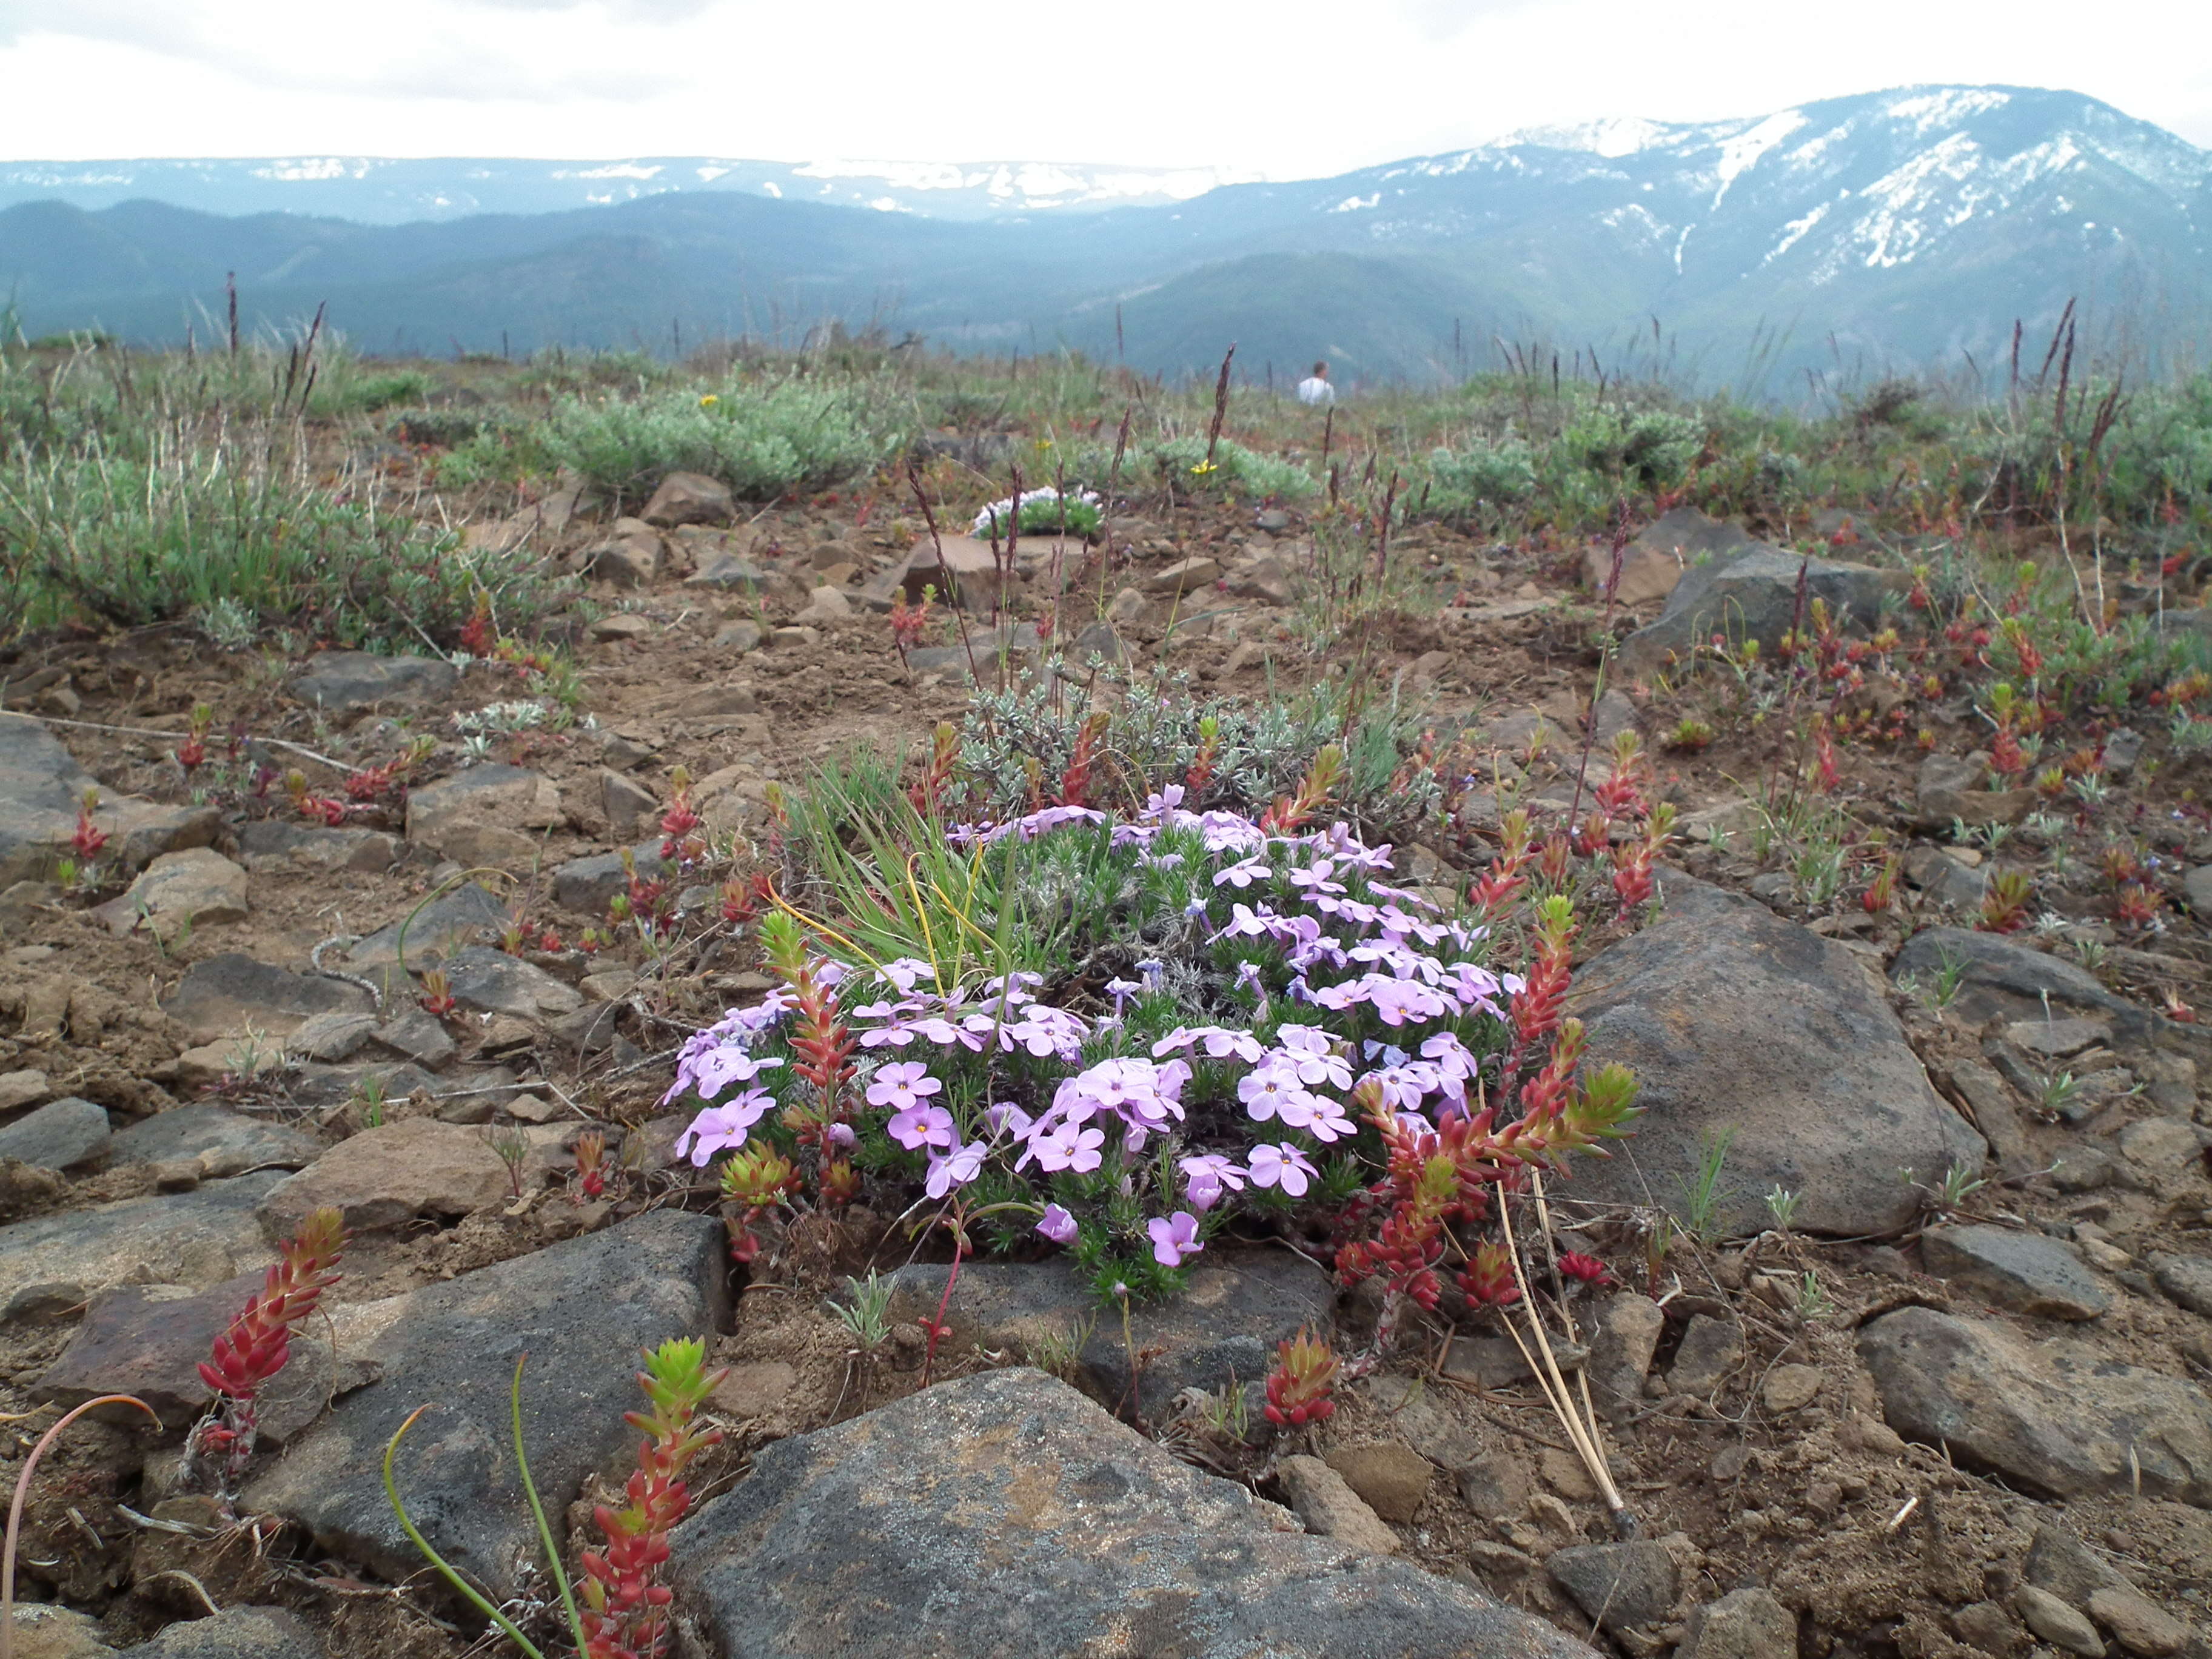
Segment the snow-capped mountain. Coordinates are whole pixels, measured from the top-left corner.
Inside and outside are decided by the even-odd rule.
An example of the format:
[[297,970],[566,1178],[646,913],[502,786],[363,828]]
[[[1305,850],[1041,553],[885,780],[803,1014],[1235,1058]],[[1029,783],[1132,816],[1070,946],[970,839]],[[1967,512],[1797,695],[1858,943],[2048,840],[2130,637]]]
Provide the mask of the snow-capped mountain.
[[[176,338],[234,269],[250,311],[271,320],[306,315],[327,299],[333,321],[373,349],[646,343],[742,331],[785,335],[830,316],[893,320],[963,349],[1042,350],[1062,343],[1173,372],[1215,362],[1230,339],[1255,373],[1325,355],[1349,378],[1452,374],[1488,362],[1494,337],[1623,355],[1670,352],[1681,377],[1772,388],[1806,368],[1993,367],[2017,319],[2040,335],[2072,299],[2096,336],[2157,351],[2212,343],[2212,154],[2081,94],[2009,87],[1912,87],[1694,125],[1621,118],[1307,181],[1221,183],[1212,174],[1031,164],[441,161],[199,162],[0,166],[0,286],[33,332],[95,323],[134,337]],[[214,218],[203,204],[216,198],[291,209]]]
[[1036,161],[927,162],[832,161],[797,163],[716,157],[639,157],[613,160],[407,159],[326,155],[256,159],[0,162],[0,209],[20,202],[56,200],[92,210],[139,198],[226,216],[279,211],[387,224],[489,214],[531,214],[613,204],[667,193],[721,191],[957,220],[988,220],[1025,212],[1175,204],[1255,175],[1218,168],[1147,169],[1120,166]]

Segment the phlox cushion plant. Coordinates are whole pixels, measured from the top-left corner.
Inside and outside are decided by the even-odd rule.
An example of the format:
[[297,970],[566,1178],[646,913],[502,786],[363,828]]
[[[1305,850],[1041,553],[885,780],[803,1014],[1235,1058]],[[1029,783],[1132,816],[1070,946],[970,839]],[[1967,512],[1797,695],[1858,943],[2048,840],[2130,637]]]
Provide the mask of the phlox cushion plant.
[[[763,922],[763,941],[783,985],[697,1034],[684,1047],[666,1103],[694,1109],[677,1150],[702,1169],[721,1159],[740,1257],[751,1254],[751,1224],[809,1190],[832,1204],[868,1185],[890,1212],[933,1205],[990,1222],[980,1231],[1000,1249],[1066,1249],[1103,1295],[1167,1295],[1223,1231],[1298,1231],[1348,1247],[1412,1205],[1425,1268],[1437,1226],[1480,1212],[1480,1188],[1619,1133],[1632,1111],[1625,1073],[1589,1089],[1578,1079],[1579,1028],[1556,1058],[1571,915],[1547,922],[1540,984],[1493,961],[1493,932],[1393,881],[1391,848],[1366,845],[1342,823],[1312,829],[1326,789],[1314,785],[1260,816],[1187,810],[1172,787],[1125,817],[1079,805],[1048,806],[1002,824],[917,824],[990,868],[992,915],[939,916],[926,952],[886,959],[854,944],[859,925],[782,908]],[[1457,1160],[1431,1200],[1413,1200],[1425,1160]],[[1355,1277],[1392,1269],[1390,1250],[1348,1250]],[[1392,1285],[1431,1304],[1425,1277]]]

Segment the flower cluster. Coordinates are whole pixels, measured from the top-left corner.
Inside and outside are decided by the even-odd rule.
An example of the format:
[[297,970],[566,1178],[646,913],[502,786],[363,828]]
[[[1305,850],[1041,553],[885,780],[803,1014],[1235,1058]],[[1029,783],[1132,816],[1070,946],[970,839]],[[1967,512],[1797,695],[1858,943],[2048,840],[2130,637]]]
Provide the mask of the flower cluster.
[[[1562,941],[1526,977],[1488,967],[1489,929],[1444,916],[1423,893],[1389,884],[1392,849],[1366,845],[1343,823],[1299,833],[1265,826],[1298,821],[1326,792],[1312,785],[1258,821],[1227,811],[1189,812],[1171,787],[1126,820],[1085,806],[1050,805],[1006,823],[953,826],[947,841],[1043,883],[1079,874],[1121,908],[1098,923],[1102,937],[1132,916],[1148,955],[1105,937],[1085,955],[1119,953],[1120,970],[1091,981],[1022,967],[969,980],[923,957],[843,963],[802,950],[796,921],[771,916],[763,935],[786,988],[700,1033],[684,1047],[666,1103],[690,1095],[703,1103],[676,1145],[697,1166],[773,1138],[779,1158],[771,1192],[746,1173],[744,1201],[758,1208],[787,1192],[782,1151],[802,1161],[815,1144],[828,1190],[830,1165],[919,1187],[927,1200],[964,1200],[963,1189],[986,1181],[989,1204],[1041,1215],[1035,1231],[1117,1281],[1157,1291],[1233,1215],[1267,1218],[1310,1201],[1340,1206],[1425,1144],[1484,1142],[1497,1165],[1562,1138],[1553,1120],[1571,1110],[1575,1045],[1555,1061],[1550,1042],[1565,986]],[[1527,1106],[1553,1115],[1512,1144],[1477,1097],[1527,1073]],[[1456,1176],[1424,1225],[1439,1225],[1463,1204]],[[844,936],[826,925],[817,934],[835,950]]]
[[1006,535],[1010,526],[1020,531],[1061,528],[1082,535],[1097,526],[1101,499],[1095,492],[1085,490],[1065,491],[1048,486],[1023,491],[1019,495],[994,501],[979,511],[970,529],[973,537],[986,538]]

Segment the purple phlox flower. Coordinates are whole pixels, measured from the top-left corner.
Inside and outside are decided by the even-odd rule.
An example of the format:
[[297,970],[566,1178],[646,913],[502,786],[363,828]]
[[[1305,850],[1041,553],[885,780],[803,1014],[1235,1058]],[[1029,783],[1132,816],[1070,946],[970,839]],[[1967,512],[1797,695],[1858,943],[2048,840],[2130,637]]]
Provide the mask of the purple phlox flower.
[[1197,1237],[1199,1223],[1194,1214],[1180,1211],[1167,1218],[1154,1218],[1147,1223],[1147,1231],[1152,1237],[1154,1257],[1162,1265],[1171,1267],[1180,1266],[1186,1257],[1201,1252],[1205,1245]]
[[1046,1206],[1042,1218],[1036,1224],[1036,1231],[1054,1243],[1064,1246],[1073,1242],[1078,1235],[1079,1228],[1075,1218],[1055,1202]]
[[1015,821],[1012,828],[1024,841],[1071,823],[1100,824],[1108,822],[1107,813],[1079,805],[1065,805],[1046,807]]
[[1079,1017],[1062,1009],[1039,1005],[1026,1009],[1019,1020],[998,1028],[1001,1049],[1011,1051],[1018,1046],[1037,1059],[1050,1056],[1071,1062],[1079,1057],[1082,1043],[1090,1029]]
[[1182,785],[1170,784],[1147,797],[1143,816],[1155,819],[1164,818],[1181,806],[1186,793]]
[[908,1046],[920,1032],[918,1022],[913,1024],[899,1023],[878,1026],[863,1030],[859,1036],[859,1046],[864,1050],[890,1047],[902,1048]]
[[1224,1155],[1207,1153],[1185,1156],[1178,1160],[1178,1168],[1187,1175],[1208,1174],[1230,1190],[1243,1190],[1247,1173],[1241,1165]]
[[977,1140],[961,1146],[945,1156],[932,1155],[924,1189],[931,1200],[943,1200],[954,1188],[971,1182],[980,1174],[988,1146]]
[[1366,1000],[1384,1024],[1396,1027],[1411,1021],[1419,1021],[1440,1017],[1449,1012],[1449,1005],[1434,991],[1415,981],[1371,973],[1366,976]]
[[1433,913],[1438,907],[1413,890],[1370,880],[1367,884],[1370,894],[1401,905],[1413,905]]
[[902,1111],[914,1107],[922,1098],[939,1092],[944,1086],[941,1081],[930,1075],[921,1061],[906,1061],[881,1066],[866,1091],[866,1098],[870,1104]]
[[1277,918],[1264,908],[1258,912],[1241,902],[1232,903],[1232,920],[1215,935],[1215,939],[1242,937],[1261,938],[1269,934],[1272,924]]
[[1505,1017],[1498,999],[1502,992],[1510,994],[1508,982],[1519,976],[1499,976],[1472,963],[1462,962],[1450,965],[1445,991],[1466,1012],[1485,1012],[1499,1019]]
[[703,1099],[711,1100],[730,1084],[750,1082],[763,1070],[781,1066],[783,1061],[772,1058],[756,1059],[741,1048],[726,1046],[706,1050],[693,1064],[690,1073],[692,1086]]
[[1043,1171],[1054,1173],[1067,1170],[1084,1174],[1098,1169],[1103,1162],[1103,1129],[1077,1122],[1064,1122],[1048,1128],[1041,1127],[1031,1133],[1015,1167],[1020,1170],[1034,1157]]
[[877,978],[895,987],[902,996],[910,996],[919,981],[926,975],[933,982],[936,977],[936,969],[933,963],[916,958],[897,958],[880,965],[876,971]]
[[1234,1056],[1249,1063],[1256,1063],[1263,1054],[1262,1044],[1249,1032],[1218,1026],[1177,1027],[1153,1044],[1152,1052],[1156,1057],[1200,1044],[1207,1057],[1218,1059]]
[[1294,1124],[1310,1116],[1310,1094],[1300,1081],[1294,1068],[1277,1057],[1252,1070],[1238,1081],[1237,1093],[1249,1116],[1255,1121],[1266,1121],[1279,1116]]
[[1340,1103],[1328,1096],[1314,1095],[1310,1097],[1312,1103],[1310,1115],[1304,1127],[1323,1143],[1354,1135],[1358,1128]]
[[1238,963],[1236,975],[1236,983],[1239,988],[1249,989],[1259,995],[1262,991],[1262,972],[1256,962],[1245,961]]
[[1116,823],[1109,834],[1109,845],[1117,848],[1133,845],[1148,849],[1158,833],[1158,825],[1136,823]]
[[1182,913],[1186,918],[1195,919],[1207,917],[1207,902],[1201,896],[1194,896],[1186,902]]
[[1342,885],[1331,880],[1335,868],[1330,860],[1323,859],[1309,866],[1291,868],[1287,872],[1288,878],[1293,886],[1299,888],[1308,896],[1322,893],[1340,895],[1346,890]]
[[1351,1062],[1337,1053],[1331,1036],[1319,1028],[1288,1023],[1278,1028],[1277,1039],[1283,1062],[1291,1067],[1301,1083],[1311,1087],[1328,1085],[1341,1089],[1351,1086]]
[[715,1152],[741,1146],[746,1140],[750,1129],[775,1103],[764,1090],[752,1090],[720,1106],[707,1108],[699,1113],[677,1139],[673,1147],[678,1157],[688,1154],[696,1167],[704,1167]]
[[1015,1139],[1025,1138],[1036,1121],[1014,1102],[1000,1102],[988,1107],[984,1115],[986,1121],[995,1134],[1007,1134]]
[[1447,930],[1439,924],[1430,922],[1411,915],[1395,905],[1384,907],[1379,919],[1385,931],[1395,937],[1411,937],[1425,945],[1434,946],[1447,938]]
[[825,1133],[830,1143],[839,1147],[849,1149],[857,1144],[857,1135],[851,1125],[839,1121],[830,1125]]
[[1285,1194],[1294,1197],[1304,1196],[1317,1170],[1296,1146],[1286,1143],[1261,1143],[1254,1147],[1249,1156],[1251,1179],[1255,1186],[1265,1188],[1279,1187]]
[[927,1103],[916,1103],[892,1115],[886,1127],[890,1136],[909,1150],[918,1150],[928,1146],[951,1147],[956,1139],[954,1122],[948,1110]]
[[1143,982],[1149,988],[1158,989],[1162,984],[1165,966],[1164,962],[1157,958],[1148,957],[1138,960],[1134,966]]
[[1368,1075],[1380,1085],[1384,1103],[1394,1109],[1412,1109],[1437,1088],[1437,1076],[1434,1067],[1418,1061],[1395,1065]]
[[1395,1115],[1400,1126],[1409,1133],[1416,1137],[1435,1135],[1437,1132],[1434,1124],[1423,1114],[1414,1111],[1401,1111]]
[[1362,1050],[1365,1058],[1371,1062],[1378,1061],[1384,1066],[1399,1066],[1406,1063],[1411,1057],[1407,1051],[1396,1046],[1370,1039],[1362,1044]]
[[1363,927],[1373,926],[1382,914],[1376,906],[1353,898],[1322,893],[1308,896],[1308,901],[1314,908],[1324,914],[1340,917]]
[[[1367,872],[1391,870],[1393,864],[1391,846],[1388,844],[1371,848],[1365,848],[1347,836],[1340,845],[1332,845],[1330,850],[1333,857],[1341,865]],[[1379,893],[1386,890],[1380,884],[1370,883],[1370,888]]]
[[817,982],[832,988],[841,986],[850,977],[852,970],[844,964],[827,958],[817,958],[813,964],[814,975]]
[[1138,861],[1147,867],[1164,869],[1177,867],[1185,862],[1185,854],[1179,853],[1170,853],[1156,855],[1147,853],[1139,855]]
[[1209,853],[1230,851],[1248,854],[1263,850],[1268,840],[1255,823],[1235,812],[1216,810],[1200,815],[1198,826],[1203,845]]
[[1255,881],[1264,881],[1272,878],[1273,872],[1261,856],[1252,856],[1216,871],[1212,882],[1216,887],[1229,884],[1242,890]]
[[1115,1005],[1115,1018],[1121,1018],[1123,1006],[1128,998],[1139,994],[1146,988],[1140,982],[1116,977],[1109,980],[1104,988],[1108,994],[1114,998]]

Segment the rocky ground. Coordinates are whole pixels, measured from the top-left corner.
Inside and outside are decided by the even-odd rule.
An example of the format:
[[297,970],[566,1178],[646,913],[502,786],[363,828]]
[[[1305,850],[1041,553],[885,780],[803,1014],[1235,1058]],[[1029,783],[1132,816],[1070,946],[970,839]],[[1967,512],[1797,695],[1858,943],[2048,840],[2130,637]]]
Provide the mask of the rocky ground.
[[[1039,606],[1107,661],[1161,662],[1214,691],[1257,696],[1345,664],[1309,655],[1306,527],[1295,515],[1193,506],[1115,523],[1105,548],[1026,544],[1017,591],[1032,625],[990,631],[988,562],[812,507],[730,523],[726,502],[678,489],[644,520],[605,521],[562,495],[471,535],[522,538],[588,573],[604,606],[581,651],[583,725],[501,717],[527,688],[511,665],[221,652],[181,630],[46,643],[7,665],[0,765],[0,1383],[10,1480],[57,1405],[132,1391],[165,1423],[82,1422],[40,1466],[23,1530],[19,1654],[459,1655],[471,1631],[396,1528],[374,1470],[391,1431],[428,1401],[401,1474],[456,1563],[550,1632],[530,1519],[505,1456],[507,1382],[521,1353],[533,1474],[577,1529],[629,1458],[636,1351],[674,1334],[710,1337],[720,1429],[673,1563],[686,1639],[697,1652],[1803,1655],[2212,1654],[2212,1108],[2198,1092],[2212,848],[2195,760],[2099,728],[2107,794],[2061,826],[1976,851],[1954,818],[2024,819],[2036,802],[1990,788],[1971,708],[1930,706],[1931,744],[1847,746],[1836,797],[1908,854],[1897,906],[1878,915],[1755,853],[1762,735],[1717,717],[1717,741],[1662,757],[1684,825],[1656,924],[1600,947],[1577,971],[1594,1054],[1635,1067],[1649,1111],[1621,1155],[1553,1190],[1560,1238],[1613,1271],[1578,1300],[1565,1360],[1586,1378],[1634,1530],[1618,1528],[1503,1333],[1417,1321],[1323,1428],[1286,1436],[1191,1402],[1263,1375],[1275,1341],[1317,1322],[1356,1349],[1375,1310],[1287,1249],[1209,1253],[1186,1303],[1100,1322],[1062,1267],[969,1263],[924,1391],[922,1346],[947,1272],[870,1215],[796,1227],[734,1278],[706,1178],[670,1154],[681,1118],[656,1108],[682,1035],[769,984],[746,946],[723,940],[671,965],[575,945],[625,885],[620,851],[649,842],[679,764],[712,830],[758,831],[770,787],[850,744],[919,745],[986,680],[1034,662]],[[1569,804],[1583,763],[1584,716],[1660,740],[1724,693],[1664,684],[1662,647],[1701,636],[1724,589],[1753,631],[1789,625],[1799,558],[1730,545],[1682,577],[1683,520],[1632,548],[1624,607],[1610,620],[1582,586],[1581,549],[1492,547],[1424,528],[1395,548],[1418,593],[1361,665],[1474,740],[1504,801]],[[178,1484],[178,1441],[209,1397],[194,1369],[293,1225],[318,1205],[339,1206],[354,1237],[327,1318],[298,1345],[236,1516]],[[2123,927],[2050,867],[2119,825],[2142,842],[2158,929]],[[311,823],[272,775],[298,768],[315,796],[430,738],[406,789]],[[2049,924],[2008,936],[1973,929],[1994,865],[2047,868]],[[863,1353],[823,1298],[869,1266],[898,1273],[891,1340]],[[970,622],[901,653],[884,612],[923,584],[963,593]],[[52,879],[96,785],[97,890]],[[576,1189],[574,1143],[596,1130],[617,1149],[605,1195]],[[198,704],[213,710],[209,761],[189,782],[173,757]],[[1595,697],[1595,641],[1626,634],[1618,684]],[[1887,582],[1832,550],[1835,602]],[[1650,1245],[1658,1207],[1692,1224],[1662,1258]],[[420,1006],[434,967],[454,1003],[444,1018]],[[1466,867],[1480,839],[1410,855]]]

